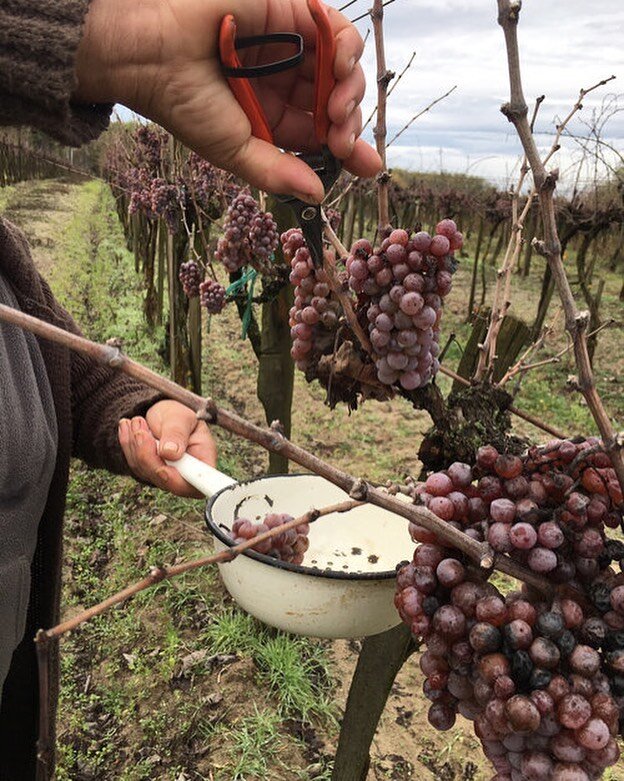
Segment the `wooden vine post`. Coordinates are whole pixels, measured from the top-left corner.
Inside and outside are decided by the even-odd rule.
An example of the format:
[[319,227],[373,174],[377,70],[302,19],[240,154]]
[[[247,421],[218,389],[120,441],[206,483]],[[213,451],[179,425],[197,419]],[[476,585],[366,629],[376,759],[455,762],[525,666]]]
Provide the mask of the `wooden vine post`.
[[[289,311],[294,299],[292,284],[283,285],[277,296],[262,304],[262,316],[257,387],[257,395],[263,405],[268,425],[278,420],[285,436],[290,437],[291,431],[292,405],[294,382],[294,363],[290,353],[292,344],[289,322]],[[295,224],[291,209],[272,197],[269,201],[270,209],[281,231]],[[289,466],[288,458],[280,453],[269,453],[269,474],[284,474],[288,472]],[[280,263],[284,262],[281,246],[276,252]]]

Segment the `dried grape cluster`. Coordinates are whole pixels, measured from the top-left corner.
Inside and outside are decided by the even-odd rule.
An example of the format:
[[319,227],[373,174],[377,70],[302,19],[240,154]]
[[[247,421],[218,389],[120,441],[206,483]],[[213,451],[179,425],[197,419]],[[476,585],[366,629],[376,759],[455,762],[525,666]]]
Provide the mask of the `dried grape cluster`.
[[215,255],[224,265],[229,272],[233,273],[250,264],[261,273],[267,275],[271,273],[273,269],[271,261],[278,244],[278,234],[277,225],[271,213],[265,213],[260,210],[257,202],[248,190],[241,190],[231,202],[225,218],[223,235],[219,238]]
[[243,190],[233,199],[226,213],[223,235],[219,238],[215,257],[224,264],[227,270],[231,273],[235,272],[247,265],[251,257],[249,238],[249,231],[254,218],[258,210],[257,203],[248,190]]
[[300,370],[306,370],[317,350],[322,352],[328,344],[333,342],[341,309],[340,304],[332,299],[327,276],[323,268],[315,268],[313,261],[300,229],[294,228],[281,235],[281,241],[285,257],[290,261],[291,267],[290,281],[295,287],[295,299],[289,315],[289,322],[293,341],[291,354]]
[[[253,546],[253,550],[283,561],[300,565],[309,546],[309,523],[301,523],[295,527],[287,530],[269,539],[259,542]],[[258,535],[285,524],[293,520],[293,516],[283,513],[272,513],[266,515],[263,521],[258,523],[242,518],[236,519],[232,525],[231,534],[236,544],[253,538]]]
[[422,689],[432,703],[428,719],[437,730],[451,729],[457,713],[474,722],[474,728],[495,771],[494,781],[594,781],[620,757],[617,741],[624,698],[624,572],[616,573],[612,561],[623,562],[624,544],[606,538],[605,529],[622,523],[622,497],[610,462],[596,439],[578,442],[556,440],[521,457],[499,453],[489,445],[480,449],[474,469],[459,462],[411,487],[414,495],[440,517],[473,537],[491,542],[561,585],[554,598],[543,602],[526,589],[503,596],[495,587],[472,576],[460,553],[442,546],[433,533],[412,524],[410,531],[419,544],[412,560],[398,571],[395,602],[402,618],[427,645],[419,663],[426,679]]
[[123,145],[114,144],[108,149],[104,165],[107,176],[116,191],[129,195],[128,210],[130,214],[141,213],[151,221],[162,219],[170,233],[175,233],[185,225],[189,227],[197,225],[200,215],[208,215],[210,219],[217,219],[222,212],[225,190],[231,177],[193,153],[172,161],[170,154],[169,134],[152,124],[138,127],[130,137],[131,150],[124,149]]
[[193,260],[180,264],[179,275],[179,280],[183,287],[183,291],[188,298],[193,298],[200,295],[200,284],[203,279],[203,272],[198,263]]
[[175,233],[181,218],[182,204],[184,199],[183,188],[179,183],[173,184],[162,178],[156,178],[151,181],[150,194],[150,206],[149,211],[155,217],[163,219],[171,233]]
[[209,314],[219,314],[224,308],[226,301],[226,291],[224,287],[214,280],[208,279],[199,284],[199,290],[200,304],[207,310]]
[[224,309],[226,302],[226,290],[221,284],[214,280],[210,279],[204,279],[204,274],[198,263],[193,260],[181,264],[179,272],[179,279],[183,287],[184,292],[187,297],[192,298],[199,297],[200,301],[200,305],[207,309],[209,314],[219,314]]
[[451,291],[452,277],[456,265],[452,252],[462,247],[463,238],[453,220],[446,219],[437,224],[434,237],[423,231],[410,236],[406,230],[396,229],[375,248],[365,239],[356,240],[346,261],[350,288],[358,295],[358,310],[365,312],[379,381],[387,385],[398,383],[407,391],[426,385],[438,371],[439,340],[442,299]]

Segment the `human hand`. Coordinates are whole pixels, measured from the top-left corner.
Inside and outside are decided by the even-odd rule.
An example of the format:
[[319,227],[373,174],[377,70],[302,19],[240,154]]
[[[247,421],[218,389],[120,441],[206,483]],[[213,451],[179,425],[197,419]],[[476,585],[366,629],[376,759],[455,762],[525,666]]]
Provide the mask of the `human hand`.
[[[307,53],[313,50],[316,30],[305,0],[144,0],[130,3],[125,0],[92,0],[77,58],[78,88],[73,99],[82,102],[119,102],[162,125],[202,157],[266,191],[296,195],[306,201],[320,202],[324,196],[321,181],[305,163],[277,148],[306,152],[316,148],[311,111],[313,106],[315,57],[308,55],[299,67],[258,81],[256,91],[274,134],[276,147],[252,136],[250,124],[222,75],[218,49],[218,32],[223,15],[234,14],[240,37],[283,31],[299,32],[304,38]],[[354,175],[373,176],[381,168],[378,154],[359,137],[362,125],[360,105],[366,84],[359,60],[363,51],[363,41],[357,30],[337,9],[327,8],[336,39],[335,86],[327,107],[331,124],[327,143],[332,151]],[[245,66],[276,59],[275,46],[268,51],[252,50],[251,61],[245,52]]]
[[119,424],[119,441],[127,461],[134,475],[160,488],[179,496],[200,498],[201,494],[184,480],[175,468],[167,465],[163,459],[176,461],[186,452],[207,463],[212,466],[216,466],[217,452],[215,443],[206,424],[198,419],[192,410],[176,401],[165,400],[156,403],[147,412],[145,418],[135,417],[130,420],[122,419]]

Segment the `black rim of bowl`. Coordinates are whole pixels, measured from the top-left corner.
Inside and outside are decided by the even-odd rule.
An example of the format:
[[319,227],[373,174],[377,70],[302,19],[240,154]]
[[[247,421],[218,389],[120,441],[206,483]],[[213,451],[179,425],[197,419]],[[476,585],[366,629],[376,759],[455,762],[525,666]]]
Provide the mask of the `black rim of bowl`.
[[[386,580],[396,578],[397,570],[374,572],[343,572],[328,570],[285,562],[257,552],[249,548],[241,553],[246,556],[269,566],[299,574],[303,574],[315,577],[343,580]],[[210,532],[225,545],[231,548],[234,544],[233,539],[225,532],[223,527],[215,523],[212,517],[212,508],[215,502],[226,492],[258,482],[275,478],[308,477],[324,479],[320,476],[308,473],[294,473],[290,474],[271,475],[255,478],[231,485],[221,489],[207,500],[205,515],[206,524]]]

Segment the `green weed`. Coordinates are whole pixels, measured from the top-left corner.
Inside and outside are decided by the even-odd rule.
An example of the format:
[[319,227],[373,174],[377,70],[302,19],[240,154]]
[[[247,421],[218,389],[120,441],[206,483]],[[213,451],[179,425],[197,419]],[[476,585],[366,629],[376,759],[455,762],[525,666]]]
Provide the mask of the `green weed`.
[[218,776],[219,781],[242,781],[253,778],[270,778],[269,768],[279,761],[278,750],[281,740],[281,722],[279,718],[273,711],[267,710],[260,711],[256,709],[254,714],[240,720],[230,728],[224,731],[224,738],[230,746],[228,753],[231,765],[224,774]]

